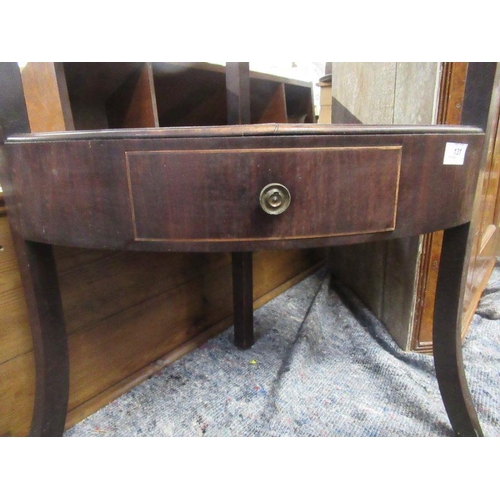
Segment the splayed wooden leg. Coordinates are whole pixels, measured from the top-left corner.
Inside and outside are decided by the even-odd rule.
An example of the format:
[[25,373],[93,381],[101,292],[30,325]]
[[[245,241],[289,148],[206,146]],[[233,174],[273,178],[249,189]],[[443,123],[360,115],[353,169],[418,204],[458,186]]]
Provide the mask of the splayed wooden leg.
[[463,294],[467,272],[467,247],[470,223],[445,230],[438,279],[434,317],[433,338],[433,350],[437,379],[444,404],[452,426],[457,436],[483,436],[482,431],[466,380],[463,363],[461,334]]
[[67,410],[69,387],[69,366],[67,341],[61,300],[52,246],[18,239],[17,246],[18,259],[27,301],[34,347],[36,380],[34,409],[30,432],[30,436],[61,436],[64,431]]

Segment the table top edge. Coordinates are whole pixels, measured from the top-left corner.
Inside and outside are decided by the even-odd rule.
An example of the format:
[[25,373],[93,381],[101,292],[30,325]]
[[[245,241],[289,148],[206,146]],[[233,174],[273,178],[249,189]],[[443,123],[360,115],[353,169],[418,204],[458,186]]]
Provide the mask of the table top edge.
[[13,144],[37,142],[52,142],[82,140],[145,139],[239,137],[266,136],[319,135],[332,135],[336,136],[351,135],[386,135],[413,134],[417,135],[426,134],[484,134],[483,130],[477,127],[456,125],[370,125],[306,124],[283,124],[271,123],[269,124],[237,125],[172,127],[89,130],[16,134],[7,138],[6,144]]

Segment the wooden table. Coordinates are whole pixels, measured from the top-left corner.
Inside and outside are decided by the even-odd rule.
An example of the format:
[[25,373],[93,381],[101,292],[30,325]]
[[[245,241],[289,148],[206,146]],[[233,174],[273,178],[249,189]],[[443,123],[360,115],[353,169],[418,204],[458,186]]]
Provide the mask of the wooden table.
[[68,352],[61,301],[51,245],[118,250],[181,252],[232,252],[236,345],[245,349],[253,345],[251,251],[333,246],[404,237],[445,229],[434,324],[434,355],[437,377],[446,410],[457,435],[482,435],[465,379],[461,351],[460,324],[465,264],[468,258],[468,234],[484,136],[480,129],[468,127],[390,127],[268,124],[232,126],[171,128],[11,135],[5,140],[2,180],[28,302],[36,362],[36,393],[31,435],[62,435],[68,402]]

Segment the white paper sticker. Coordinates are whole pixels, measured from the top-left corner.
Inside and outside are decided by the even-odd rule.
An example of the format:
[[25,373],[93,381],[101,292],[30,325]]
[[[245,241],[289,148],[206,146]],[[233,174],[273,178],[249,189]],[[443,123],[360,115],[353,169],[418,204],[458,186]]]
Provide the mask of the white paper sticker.
[[443,162],[443,165],[464,165],[466,150],[469,144],[454,143],[447,142],[446,144]]

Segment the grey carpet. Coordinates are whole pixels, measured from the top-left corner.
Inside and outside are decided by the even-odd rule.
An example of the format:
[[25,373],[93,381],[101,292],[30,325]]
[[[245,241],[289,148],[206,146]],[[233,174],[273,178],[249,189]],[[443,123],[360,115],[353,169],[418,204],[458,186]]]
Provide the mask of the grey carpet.
[[[377,319],[347,290],[337,283],[330,287],[328,274],[322,269],[255,312],[256,343],[250,350],[240,351],[233,346],[231,328],[171,365],[67,431],[66,436],[400,436],[450,436],[452,432],[439,395],[432,359],[429,355],[403,352]],[[464,361],[471,391],[485,435],[500,437],[500,268],[498,262],[474,317],[464,345]]]

